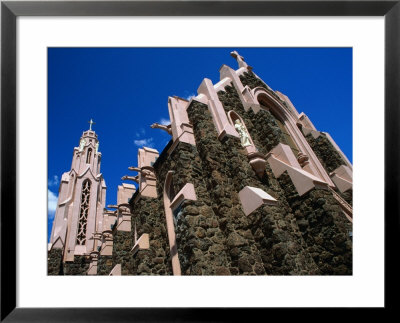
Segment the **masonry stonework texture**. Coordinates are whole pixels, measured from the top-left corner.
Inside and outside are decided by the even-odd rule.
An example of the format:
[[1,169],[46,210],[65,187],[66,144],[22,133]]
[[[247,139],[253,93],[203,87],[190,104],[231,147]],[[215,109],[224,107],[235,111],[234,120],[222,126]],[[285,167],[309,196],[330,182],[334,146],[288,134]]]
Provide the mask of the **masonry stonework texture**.
[[68,262],[64,263],[63,274],[66,275],[86,275],[89,268],[90,261],[85,257],[87,256],[75,256],[74,262]]
[[131,260],[131,266],[128,270],[129,274],[148,275],[165,275],[171,273],[170,264],[168,261],[169,257],[169,252],[167,244],[167,237],[165,221],[163,214],[162,203],[157,199],[142,197],[140,197],[138,201],[132,204],[132,220],[131,222],[132,228],[131,232],[134,233],[136,223],[137,236],[138,238],[143,234],[147,233],[151,242],[149,250],[140,250],[134,255],[130,254]]
[[62,254],[62,249],[54,249],[49,252],[48,257],[48,275],[62,275],[63,273]]
[[98,266],[97,275],[109,275],[111,271],[113,268],[113,263],[112,256],[108,256],[102,255],[104,256],[100,256],[98,262]]
[[194,275],[208,275],[229,274],[230,259],[226,254],[226,244],[225,237],[222,235],[218,219],[213,209],[208,190],[205,176],[200,157],[196,147],[186,143],[179,143],[167,159],[156,163],[155,168],[159,179],[158,184],[158,192],[159,196],[163,195],[163,186],[166,174],[169,170],[174,169],[173,180],[173,188],[175,193],[179,192],[185,184],[190,183],[194,184],[197,201],[185,201],[181,206],[181,210],[182,214],[176,224],[176,237],[181,268],[183,274]]
[[322,164],[329,173],[333,171],[340,166],[346,164],[342,158],[333,146],[329,141],[324,133],[320,133],[320,135],[318,138],[314,138],[311,134],[307,135],[306,138],[310,145],[313,150]]
[[352,242],[349,235],[351,230],[351,226],[342,213],[338,204],[329,190],[319,189],[314,189],[308,192],[304,196],[299,196],[287,173],[279,177],[279,182],[284,189],[286,197],[291,206],[295,216],[297,224],[306,243],[308,251],[320,269],[321,273],[325,275],[347,275],[352,274]]

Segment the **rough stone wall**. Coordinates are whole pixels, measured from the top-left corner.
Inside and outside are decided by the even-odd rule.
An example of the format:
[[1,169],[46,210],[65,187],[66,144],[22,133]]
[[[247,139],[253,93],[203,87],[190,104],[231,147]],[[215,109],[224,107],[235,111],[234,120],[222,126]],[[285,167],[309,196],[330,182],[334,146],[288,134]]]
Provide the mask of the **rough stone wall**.
[[344,200],[352,206],[352,202],[353,200],[352,198],[353,194],[353,190],[351,189],[347,191],[342,193],[343,192],[337,192]]
[[160,197],[156,198],[141,197],[137,202],[133,204],[132,211],[132,235],[134,232],[136,222],[137,236],[139,239],[142,234],[149,234],[150,249],[146,250],[139,250],[132,258],[129,274],[142,275],[167,275],[172,274],[170,259],[167,243],[168,239],[166,229],[166,224]]
[[[275,183],[275,191],[268,186],[270,180],[265,176],[261,182],[256,176],[247,159],[246,152],[240,144],[240,139],[229,137],[222,141],[218,141],[217,134],[208,107],[198,102],[193,102],[187,111],[191,122],[194,126],[194,131],[197,147],[201,158],[202,166],[215,213],[218,217],[221,229],[227,240],[228,253],[231,258],[230,274],[293,274],[318,273],[318,268],[311,257],[304,250],[305,245],[288,206],[279,196],[279,184]],[[280,202],[279,207],[265,206],[247,216],[243,213],[238,193],[245,186],[259,187],[277,198]]]
[[169,156],[161,156],[154,166],[157,174],[157,187],[159,196],[163,197],[165,179],[166,175],[169,170],[173,170],[173,186],[175,194],[187,183],[191,183],[194,185],[197,201],[184,201],[181,205],[181,210],[182,214],[176,224],[175,229],[178,252],[181,269],[183,275],[225,275],[230,274],[229,270],[230,262],[229,258],[226,254],[226,243],[225,238],[221,232],[220,225],[217,217],[213,210],[209,193],[205,181],[205,174],[201,164],[200,157],[196,147],[186,143],[179,143]]
[[305,137],[311,147],[325,169],[327,170],[328,174],[333,171],[337,168],[342,165],[346,165],[345,161],[344,161],[340,155],[323,132],[321,135],[316,139],[310,134]]
[[[284,274],[317,274],[319,271],[316,265],[309,255],[302,250],[305,245],[295,221],[290,208],[284,196],[284,193],[269,167],[267,164],[265,175],[260,182],[255,181],[253,186],[261,188],[279,201],[279,207],[274,207],[266,206],[250,215],[258,225],[252,228],[259,228],[253,232],[260,241],[259,249],[261,250],[264,266],[267,274],[275,275]],[[281,130],[277,124],[274,117],[269,111],[261,110],[256,114],[251,110],[245,112],[236,90],[231,86],[227,86],[224,93],[222,90],[218,94],[226,112],[232,110],[239,114],[243,120],[256,147],[260,152],[265,154],[268,152],[280,142],[286,143],[286,142]],[[265,238],[260,236],[261,227],[265,234]],[[256,81],[260,80],[254,77]],[[274,248],[270,247],[274,244]]]
[[97,275],[109,275],[111,271],[113,268],[113,263],[112,256],[109,256],[99,255],[97,273]]
[[[342,165],[347,165],[346,163],[335,148],[331,143],[324,133],[321,132],[320,136],[318,138],[314,138],[311,134],[304,136],[328,174],[333,171],[337,168]],[[336,189],[337,193],[348,203],[352,206],[352,189],[345,192],[340,192]]]
[[250,177],[254,176],[254,172],[249,165],[243,149],[238,138],[226,138],[223,142],[219,141],[211,115],[207,106],[201,103],[193,102],[187,110],[189,119],[192,123],[197,146],[200,156],[205,179],[207,179],[207,188],[210,194],[213,209],[218,218],[222,232],[225,236],[231,263],[230,274],[265,274],[261,256],[256,246],[249,221],[240,207],[238,192],[247,185],[253,186]]
[[243,85],[244,86],[248,86],[252,89],[256,87],[262,87],[268,90],[269,90],[269,88],[261,79],[257,78],[253,72],[246,73],[246,72],[239,76],[239,77]]
[[[264,206],[249,215],[254,221],[252,229],[256,238],[259,242],[259,248],[261,252],[265,270],[268,275],[314,275],[322,273],[307,250],[307,246],[301,234],[292,210],[285,197],[285,194],[278,181],[273,174],[270,165],[266,164],[266,172],[262,180],[266,192],[278,200],[278,206]],[[261,230],[263,236],[259,235]]]
[[112,255],[113,267],[118,264],[121,264],[121,275],[128,275],[131,270],[132,272],[132,264],[131,260],[132,258],[132,254],[131,250],[133,246],[133,236],[132,232],[118,231],[114,229],[113,236],[113,251]]
[[346,219],[331,192],[327,190],[319,189],[313,189],[300,197],[286,172],[279,177],[278,181],[284,189],[287,199],[293,210],[297,224],[307,245],[307,249],[320,269],[322,274],[327,275],[352,275],[352,242],[350,238],[349,233],[352,229],[351,223]]
[[48,252],[48,275],[63,275],[63,271],[62,256],[63,250],[61,249],[53,249]]
[[63,269],[64,275],[87,275],[87,270],[88,272],[90,262],[86,258],[85,256],[75,256],[74,258],[74,262],[68,262],[64,263],[64,267]]
[[[119,231],[115,229],[113,233],[113,242],[112,269],[116,264],[121,264],[121,275],[157,275],[172,274],[169,263],[169,254],[166,253],[167,245],[167,239],[165,223],[159,199],[155,198],[140,197],[134,202],[135,198],[131,199],[130,203],[132,211],[131,222],[131,232]],[[132,249],[135,243],[135,224],[136,226],[138,240],[145,233],[149,235],[149,240],[150,248],[146,250],[138,250],[134,255]],[[108,259],[100,256],[102,271],[106,272],[110,268]]]

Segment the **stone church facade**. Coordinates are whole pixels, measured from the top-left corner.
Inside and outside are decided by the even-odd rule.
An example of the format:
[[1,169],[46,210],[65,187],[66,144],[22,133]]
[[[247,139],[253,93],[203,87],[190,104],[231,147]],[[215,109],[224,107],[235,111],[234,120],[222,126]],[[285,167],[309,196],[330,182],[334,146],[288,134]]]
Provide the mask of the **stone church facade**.
[[138,174],[134,176],[124,176],[121,180],[137,182],[137,186],[124,182],[118,188],[117,205],[105,206],[105,183],[100,170],[101,154],[98,150],[97,136],[91,128],[82,135],[79,147],[75,147],[71,170],[62,176],[58,203],[48,251],[48,275],[352,275],[352,165],[328,133],[318,131],[304,113],[299,114],[287,96],[272,89],[258,77],[237,52],[231,52],[239,65],[236,70],[224,65],[220,68],[220,81],[214,85],[210,79],[204,79],[198,89],[198,95],[189,101],[178,97],[168,97],[168,109],[171,122],[168,126],[153,124],[151,128],[158,128],[169,133],[172,139],[161,153],[145,146],[138,151],[138,165],[128,169]]

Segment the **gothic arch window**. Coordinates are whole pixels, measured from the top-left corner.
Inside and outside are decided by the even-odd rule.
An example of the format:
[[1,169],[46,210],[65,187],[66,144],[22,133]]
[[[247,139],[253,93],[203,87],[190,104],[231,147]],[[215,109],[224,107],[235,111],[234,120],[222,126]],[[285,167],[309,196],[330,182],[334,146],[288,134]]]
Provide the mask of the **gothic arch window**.
[[295,111],[291,111],[288,106],[286,106],[279,101],[275,96],[263,88],[257,87],[252,90],[253,96],[263,109],[270,111],[274,117],[278,126],[282,129],[283,135],[282,142],[288,144],[300,163],[299,159],[303,154],[309,157],[309,161],[307,171],[328,183],[328,184],[332,186],[334,185],[328,174],[318,159],[313,150],[308,143],[303,134],[296,125],[298,116]]
[[274,115],[274,113],[271,114],[275,117],[275,120],[281,130],[287,145],[289,145],[294,153],[296,157],[300,151],[299,150],[287,128],[282,121],[278,120],[280,119]]
[[284,143],[288,145],[292,150],[295,156],[297,157],[300,151],[300,150],[288,128],[285,121],[285,117],[279,113],[276,109],[269,101],[265,95],[260,94],[257,98],[261,106],[265,109],[270,111],[273,116],[275,121],[282,132],[283,136]]
[[93,149],[89,148],[87,154],[86,164],[90,164],[91,162],[92,150]]
[[91,183],[88,179],[83,182],[82,187],[81,200],[79,217],[78,228],[77,239],[76,243],[79,245],[85,245],[86,241],[86,232],[87,222],[89,209],[90,193]]

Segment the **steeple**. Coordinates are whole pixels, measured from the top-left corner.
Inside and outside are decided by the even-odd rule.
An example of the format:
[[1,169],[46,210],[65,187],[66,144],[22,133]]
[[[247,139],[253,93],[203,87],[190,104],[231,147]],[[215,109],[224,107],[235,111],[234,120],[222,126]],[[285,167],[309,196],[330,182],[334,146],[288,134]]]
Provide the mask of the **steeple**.
[[91,124],[89,130],[83,132],[79,142],[79,147],[74,149],[74,154],[71,169],[75,170],[79,174],[86,172],[88,167],[95,177],[100,173],[101,154],[99,151],[99,142],[97,134],[92,129],[92,125],[95,124],[92,119],[87,123]]
[[94,250],[93,235],[97,232],[101,232],[103,228],[103,210],[105,206],[106,184],[100,172],[101,158],[101,152],[99,152],[99,142],[97,134],[92,129],[93,121],[91,118],[89,129],[83,132],[80,138],[78,146],[73,149],[73,156],[70,171],[63,174],[60,186],[57,207],[50,240],[51,248],[63,248],[64,261],[74,261],[74,256],[80,256],[87,255]]

